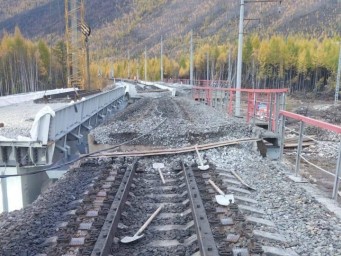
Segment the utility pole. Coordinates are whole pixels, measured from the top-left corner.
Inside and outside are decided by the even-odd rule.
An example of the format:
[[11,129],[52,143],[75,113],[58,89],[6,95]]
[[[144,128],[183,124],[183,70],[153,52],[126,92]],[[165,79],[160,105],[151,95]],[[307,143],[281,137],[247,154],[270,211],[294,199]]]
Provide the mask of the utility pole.
[[114,64],[111,68],[111,73],[110,71],[111,74],[110,75],[112,79],[115,77],[114,74]]
[[[236,90],[237,88],[236,95],[236,99],[235,114],[236,116],[240,116],[241,95],[241,90],[240,92],[242,80],[242,65],[243,45],[244,21],[244,15],[245,3],[253,3],[274,2],[278,2],[281,4],[282,0],[241,0],[240,7],[240,14],[239,29],[238,50],[237,69],[237,73]],[[256,20],[254,19],[248,19],[251,20]]]
[[89,48],[89,43],[88,38],[87,36],[85,40],[86,50],[86,58],[87,74],[87,81],[88,91],[92,90],[91,89],[90,72],[90,65]]
[[130,79],[130,52],[128,49],[128,79]]
[[[67,81],[68,87],[73,87],[80,86],[85,87],[85,70],[89,71],[88,67],[80,67],[80,64],[84,63],[89,60],[89,57],[84,55],[84,47],[88,56],[88,43],[87,41],[92,29],[85,23],[84,18],[85,15],[84,0],[64,0],[65,6],[65,24],[66,28],[65,32],[67,53]],[[80,34],[82,33],[85,37],[85,45],[81,38]],[[89,84],[89,72],[87,78]]]
[[253,56],[252,58],[252,88],[255,89],[255,76],[254,78],[255,74],[255,61]]
[[191,31],[190,47],[190,85],[193,85],[193,31]]
[[[52,84],[52,33],[50,33],[49,48],[49,55],[50,53],[49,62],[49,77],[48,82],[50,87]],[[51,22],[52,16],[51,3],[50,1],[49,8],[49,18]]]
[[80,7],[80,3],[78,3],[78,0],[65,0],[65,8],[66,30],[66,36],[67,58],[67,79],[68,87],[74,87],[79,84],[78,63],[78,53],[79,45],[77,23]]
[[335,100],[334,104],[336,105],[338,102],[339,92],[340,88],[340,84],[341,62],[341,40],[339,43],[340,46],[339,51],[339,59],[338,63],[337,78],[335,92]]
[[244,9],[245,5],[244,0],[241,0],[240,13],[239,30],[238,49],[237,71],[237,77],[236,90],[237,88],[236,95],[236,99],[235,114],[236,116],[240,116],[241,93],[240,88],[241,90],[242,74],[242,65],[243,45],[243,38],[244,18]]
[[210,78],[209,73],[209,49],[207,52],[207,80],[208,82]]
[[231,45],[229,48],[229,53],[228,68],[229,71],[228,76],[228,88],[231,88],[232,84],[232,72],[231,57]]
[[145,67],[144,72],[145,70],[144,79],[146,82],[147,80],[147,49],[145,46]]
[[161,82],[163,82],[163,38],[161,35],[161,62],[160,60],[161,66],[161,77],[160,75],[161,79]]
[[82,2],[82,9],[81,14],[82,12],[82,17],[80,25],[81,31],[84,37],[86,52],[86,63],[87,81],[87,88],[89,92],[91,90],[90,71],[90,66],[89,47],[89,38],[91,34],[91,30],[90,26],[87,25],[84,20],[84,6]]

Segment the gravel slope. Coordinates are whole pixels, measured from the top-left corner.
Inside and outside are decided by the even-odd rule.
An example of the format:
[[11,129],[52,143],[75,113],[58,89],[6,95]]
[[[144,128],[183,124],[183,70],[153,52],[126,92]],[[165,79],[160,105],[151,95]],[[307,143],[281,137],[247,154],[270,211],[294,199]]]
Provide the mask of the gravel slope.
[[224,114],[197,102],[184,98],[177,98],[164,97],[156,99],[146,98],[140,100],[135,104],[130,106],[124,111],[115,116],[108,122],[91,131],[91,134],[97,143],[115,145],[148,133],[154,129],[149,135],[145,136],[138,140],[129,144],[132,145],[149,145],[163,147],[180,147],[197,144],[219,141],[219,140],[251,137],[252,131],[251,127],[234,118],[227,118]]

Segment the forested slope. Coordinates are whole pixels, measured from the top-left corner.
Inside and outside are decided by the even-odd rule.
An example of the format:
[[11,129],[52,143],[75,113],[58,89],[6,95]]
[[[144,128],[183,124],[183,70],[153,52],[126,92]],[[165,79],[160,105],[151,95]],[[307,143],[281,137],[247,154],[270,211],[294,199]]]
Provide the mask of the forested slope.
[[[86,22],[94,29],[90,38],[91,58],[91,70],[93,79],[105,79],[115,70],[115,76],[127,77],[138,72],[141,78],[144,74],[144,48],[148,51],[148,79],[160,80],[160,39],[163,35],[164,45],[165,78],[173,77],[189,78],[189,44],[191,30],[194,36],[195,64],[194,71],[196,79],[226,80],[230,77],[233,86],[236,75],[237,44],[240,0],[105,0],[97,1],[85,0],[86,14]],[[294,91],[331,91],[335,86],[336,72],[341,26],[341,0],[284,0],[280,3],[249,3],[245,5],[245,26],[243,87],[289,87]],[[4,94],[26,91],[32,88],[45,88],[65,85],[65,46],[62,41],[64,36],[64,0],[0,0],[0,76],[0,92]],[[16,26],[21,30],[13,38],[6,33],[13,33]],[[23,76],[21,70],[30,67],[35,70],[26,70]],[[42,37],[46,41],[34,42]],[[131,58],[128,62],[128,51]]]
[[[213,40],[220,43],[224,42],[227,38],[234,40],[237,36],[240,0],[185,0],[105,0],[97,1],[85,0],[87,22],[94,28],[93,49],[106,49],[101,52],[105,55],[112,54],[120,54],[129,47],[133,54],[140,54],[146,45],[151,51],[158,44],[161,34],[165,39],[165,47],[171,51],[177,52],[183,46],[183,42],[189,31],[193,30],[197,37],[203,40]],[[262,35],[281,33],[285,35],[289,34],[304,33],[318,38],[321,34],[333,35],[341,31],[340,0],[283,0],[281,4],[275,3],[251,3],[245,5],[246,18],[259,19],[248,23],[245,27],[247,32],[256,32]],[[45,36],[49,34],[54,34],[54,41],[64,35],[64,0],[28,0],[24,1],[16,0],[0,0],[0,31],[6,30],[10,32],[14,31],[14,27],[18,25],[24,35],[30,38]],[[108,50],[107,47],[113,48]]]

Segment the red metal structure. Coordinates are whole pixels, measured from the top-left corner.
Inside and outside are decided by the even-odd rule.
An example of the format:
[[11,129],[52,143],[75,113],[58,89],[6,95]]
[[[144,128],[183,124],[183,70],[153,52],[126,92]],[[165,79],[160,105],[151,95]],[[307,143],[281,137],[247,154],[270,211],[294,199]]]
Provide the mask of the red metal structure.
[[324,129],[340,134],[341,132],[341,127],[336,125],[331,124],[326,122],[314,119],[304,116],[290,112],[286,111],[280,111],[280,115],[282,115],[289,118],[304,122],[306,124],[310,125]]
[[331,124],[326,122],[314,119],[287,111],[280,111],[279,115],[281,116],[281,125],[282,123],[281,132],[281,136],[282,140],[281,147],[281,151],[280,155],[283,156],[283,152],[285,136],[285,124],[286,118],[290,118],[296,120],[300,122],[300,127],[298,143],[296,159],[296,177],[300,171],[300,164],[301,158],[307,163],[324,172],[335,177],[334,182],[332,197],[336,200],[338,195],[339,187],[341,172],[341,143],[339,146],[339,151],[336,168],[335,174],[330,173],[327,171],[312,163],[306,159],[301,155],[304,130],[304,126],[305,124],[324,129],[340,134],[341,132],[341,127],[336,125]]
[[[255,126],[256,119],[260,127],[263,120],[267,129],[274,132],[279,135],[281,149],[280,150],[280,159],[282,157],[285,135],[285,121],[287,117],[298,121],[301,123],[299,134],[299,144],[297,152],[296,167],[296,176],[300,168],[300,159],[305,159],[301,155],[302,141],[304,130],[304,124],[310,125],[331,131],[341,135],[341,127],[336,125],[317,120],[290,112],[285,111],[285,96],[288,91],[288,88],[280,89],[243,89],[227,88],[229,84],[225,81],[197,80],[193,82],[192,92],[192,96],[194,100],[202,102],[207,105],[217,108],[221,107],[221,109],[231,116],[233,115],[235,106],[235,96],[237,91],[241,91],[241,114],[249,124],[252,121]],[[341,174],[341,144],[340,144],[336,170],[336,174],[332,174],[335,178],[332,197],[336,200]],[[172,83],[189,84],[190,80],[183,80],[171,80]],[[316,167],[321,170],[323,168]]]
[[[224,107],[226,112],[231,116],[233,115],[235,95],[237,91],[241,91],[242,95],[242,109],[244,109],[243,114],[248,123],[252,120],[258,119],[261,121],[268,122],[270,130],[274,131],[278,129],[277,121],[276,121],[280,111],[284,109],[285,100],[284,97],[288,90],[289,89],[242,89],[228,88],[205,86],[193,86],[192,91],[192,96],[194,100],[203,102],[207,105],[215,107],[220,106]],[[206,80],[202,81],[206,83]]]

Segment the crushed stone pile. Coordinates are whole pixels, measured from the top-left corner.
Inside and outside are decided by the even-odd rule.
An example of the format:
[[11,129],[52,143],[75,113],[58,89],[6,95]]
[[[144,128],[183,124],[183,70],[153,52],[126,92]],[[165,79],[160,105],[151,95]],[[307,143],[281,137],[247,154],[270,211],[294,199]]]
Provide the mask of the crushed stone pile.
[[235,118],[227,117],[222,113],[201,103],[190,100],[182,97],[177,98],[165,97],[153,99],[151,98],[143,98],[109,120],[104,124],[91,131],[91,133],[96,143],[101,144],[117,145],[141,136],[138,140],[133,141],[128,145],[144,145],[166,147],[181,147],[196,144],[215,142],[225,140],[251,137],[252,133],[252,127]]

